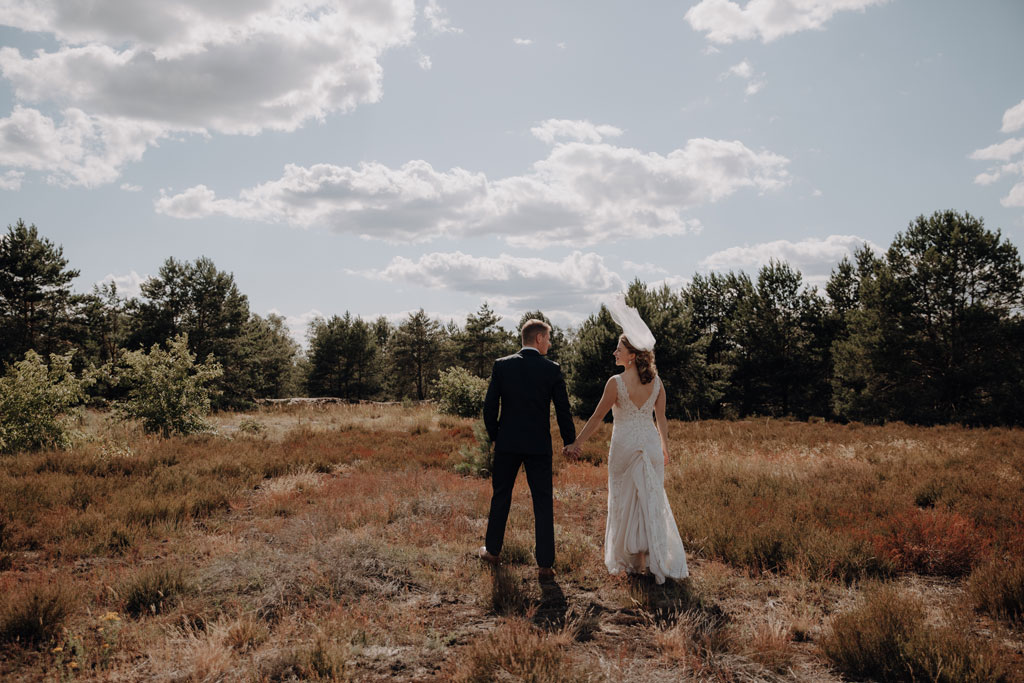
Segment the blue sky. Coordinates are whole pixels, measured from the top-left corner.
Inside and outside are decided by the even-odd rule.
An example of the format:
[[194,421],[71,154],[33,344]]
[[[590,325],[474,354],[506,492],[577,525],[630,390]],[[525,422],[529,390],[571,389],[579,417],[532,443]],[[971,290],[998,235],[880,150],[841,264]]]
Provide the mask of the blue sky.
[[169,256],[191,260],[203,254],[233,274],[255,312],[284,314],[298,337],[316,315],[401,316],[417,308],[461,322],[486,299],[512,325],[526,309],[540,308],[560,324],[575,324],[633,278],[680,287],[696,272],[737,269],[753,272],[770,258],[785,258],[819,286],[837,261],[865,241],[882,248],[917,215],[947,209],[971,212],[1024,248],[1024,4],[1018,0],[694,0],[644,3],[578,2],[267,0],[57,3],[31,0],[0,0],[0,201],[5,225],[23,217],[64,248],[83,291],[108,278],[130,293]]

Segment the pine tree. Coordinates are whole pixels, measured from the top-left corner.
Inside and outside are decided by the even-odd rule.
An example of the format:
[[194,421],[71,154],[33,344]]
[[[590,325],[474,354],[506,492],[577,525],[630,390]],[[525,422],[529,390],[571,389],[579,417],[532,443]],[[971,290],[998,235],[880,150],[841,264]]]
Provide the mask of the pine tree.
[[63,248],[40,236],[35,225],[26,226],[20,218],[0,239],[0,364],[22,358],[27,350],[35,350],[43,355],[68,350],[70,346],[72,310],[79,298],[72,294],[70,284],[81,272],[67,268],[68,261],[63,257]]
[[390,378],[394,386],[395,394],[400,397],[412,396],[421,401],[427,397],[429,388],[436,379],[444,361],[441,354],[446,337],[439,322],[429,318],[422,308],[397,327],[389,342]]

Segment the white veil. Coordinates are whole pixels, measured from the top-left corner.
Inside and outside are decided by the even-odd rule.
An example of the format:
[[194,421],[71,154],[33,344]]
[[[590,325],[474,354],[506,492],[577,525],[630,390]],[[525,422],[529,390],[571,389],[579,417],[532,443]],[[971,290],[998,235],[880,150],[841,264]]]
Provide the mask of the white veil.
[[620,292],[604,303],[613,319],[621,328],[632,346],[639,350],[646,351],[652,351],[655,344],[655,338],[636,310],[626,304],[624,294]]

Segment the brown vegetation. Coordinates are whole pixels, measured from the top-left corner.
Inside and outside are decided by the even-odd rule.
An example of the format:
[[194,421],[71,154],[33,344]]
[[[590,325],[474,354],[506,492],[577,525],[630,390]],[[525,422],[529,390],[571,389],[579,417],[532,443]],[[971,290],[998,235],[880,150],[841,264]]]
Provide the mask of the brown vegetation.
[[609,577],[602,563],[606,473],[603,462],[610,426],[589,441],[580,463],[555,458],[556,583],[537,583],[533,562],[533,522],[526,485],[517,486],[501,570],[491,571],[472,555],[483,535],[490,493],[488,480],[455,473],[463,450],[474,445],[472,421],[436,415],[429,406],[268,407],[253,413],[219,415],[215,434],[163,440],[89,413],[79,426],[79,444],[72,449],[0,458],[0,676],[208,680],[739,680],[837,680],[842,675],[918,680],[1012,679],[1021,667],[1022,570],[1018,557],[1024,542],[1024,431],[764,421],[670,423],[672,460],[667,469],[667,490],[691,559],[691,579],[658,587],[647,578]]

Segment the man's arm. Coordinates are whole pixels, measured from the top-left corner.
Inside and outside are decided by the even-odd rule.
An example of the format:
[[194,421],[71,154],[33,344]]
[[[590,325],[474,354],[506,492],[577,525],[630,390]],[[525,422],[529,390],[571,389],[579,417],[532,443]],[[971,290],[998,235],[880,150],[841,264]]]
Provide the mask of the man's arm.
[[496,444],[499,430],[499,400],[500,394],[498,365],[496,362],[492,369],[492,373],[484,401],[483,416],[485,427],[489,437],[492,443]]
[[557,367],[558,375],[553,390],[552,397],[555,408],[556,418],[563,444],[567,446],[575,441],[576,437],[575,425],[572,419],[571,411],[565,382],[560,367]]

